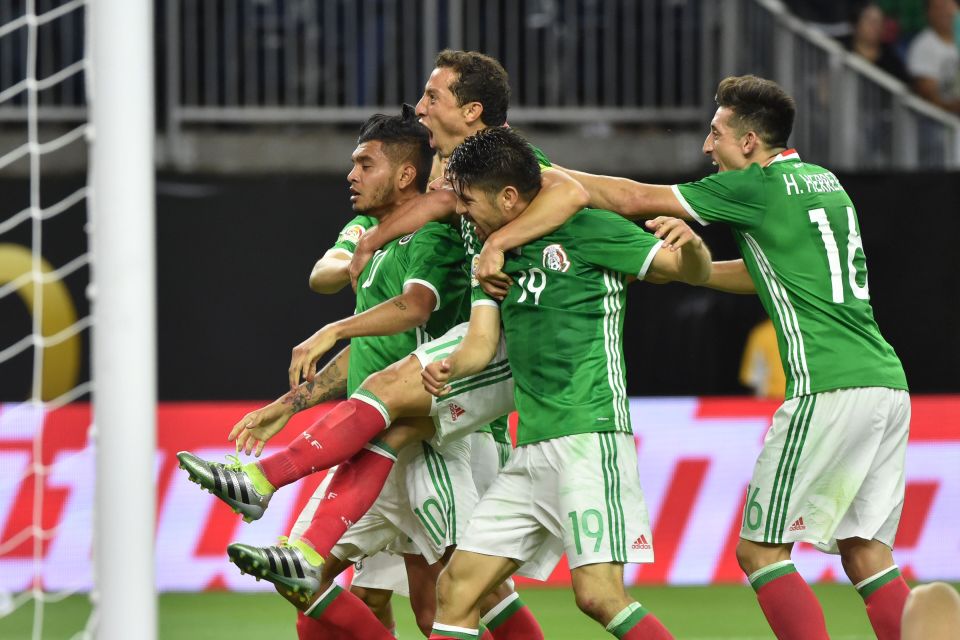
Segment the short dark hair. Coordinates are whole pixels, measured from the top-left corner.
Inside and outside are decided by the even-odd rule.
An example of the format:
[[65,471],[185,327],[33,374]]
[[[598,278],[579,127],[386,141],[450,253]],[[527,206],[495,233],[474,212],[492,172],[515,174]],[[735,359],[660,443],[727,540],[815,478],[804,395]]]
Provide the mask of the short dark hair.
[[722,80],[717,89],[716,100],[717,106],[731,109],[734,112],[729,124],[741,135],[750,130],[755,131],[762,141],[771,147],[786,147],[793,125],[796,109],[794,100],[775,82],[752,75],[726,77]]
[[457,99],[459,106],[472,102],[479,102],[483,108],[480,120],[487,126],[501,126],[505,123],[511,94],[507,72],[496,59],[476,51],[459,51],[447,49],[439,52],[434,63],[437,68],[449,68],[457,72],[457,79],[449,85],[450,90]]
[[396,165],[408,161],[413,164],[417,172],[416,183],[419,191],[425,191],[429,182],[433,158],[433,151],[430,145],[429,132],[418,120],[414,107],[408,104],[402,104],[400,116],[390,116],[383,114],[372,115],[362,126],[356,143],[360,144],[370,141],[381,141],[385,155]]
[[491,127],[479,131],[469,137],[452,152],[447,165],[447,176],[459,194],[467,187],[478,189],[493,196],[507,186],[514,186],[526,200],[531,200],[539,190],[541,182],[540,165],[529,143],[511,128]]

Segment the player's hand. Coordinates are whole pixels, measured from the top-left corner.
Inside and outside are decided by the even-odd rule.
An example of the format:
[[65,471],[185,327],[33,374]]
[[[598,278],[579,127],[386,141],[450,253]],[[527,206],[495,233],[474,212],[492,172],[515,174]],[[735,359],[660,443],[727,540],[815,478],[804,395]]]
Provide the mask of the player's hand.
[[248,413],[234,425],[227,439],[236,443],[236,451],[259,457],[267,441],[283,429],[293,414],[281,404],[274,402],[260,409]]
[[371,258],[378,248],[376,241],[376,228],[372,228],[363,234],[357,243],[356,248],[349,264],[348,271],[353,290],[356,291],[359,278]]
[[288,371],[290,388],[295,390],[301,379],[313,382],[316,372],[317,361],[336,344],[338,338],[334,329],[329,325],[318,331],[309,338],[292,349],[291,363]]
[[431,363],[422,370],[422,380],[425,388],[428,392],[437,397],[441,397],[450,392],[450,386],[448,383],[451,376],[451,364],[449,359],[446,358],[440,361]]
[[688,226],[686,222],[680,219],[671,217],[662,216],[646,221],[645,225],[655,236],[663,241],[663,246],[671,251],[676,251],[686,244],[693,241],[701,241],[700,237]]
[[503,251],[492,247],[489,243],[484,245],[476,261],[475,275],[485,293],[498,300],[503,300],[506,296],[509,288],[512,284],[512,280],[502,271],[504,264],[504,256]]

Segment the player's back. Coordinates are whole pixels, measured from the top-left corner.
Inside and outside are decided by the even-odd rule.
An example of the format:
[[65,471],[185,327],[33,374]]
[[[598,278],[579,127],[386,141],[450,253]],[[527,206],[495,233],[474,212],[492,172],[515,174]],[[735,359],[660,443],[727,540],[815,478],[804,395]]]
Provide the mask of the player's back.
[[776,327],[784,370],[789,374],[788,397],[841,388],[877,386],[906,389],[906,381],[899,359],[879,331],[871,305],[866,261],[855,206],[832,172],[789,155],[763,168],[756,164],[741,173],[761,190],[753,199],[764,211],[749,223],[735,227],[735,236],[765,306]]

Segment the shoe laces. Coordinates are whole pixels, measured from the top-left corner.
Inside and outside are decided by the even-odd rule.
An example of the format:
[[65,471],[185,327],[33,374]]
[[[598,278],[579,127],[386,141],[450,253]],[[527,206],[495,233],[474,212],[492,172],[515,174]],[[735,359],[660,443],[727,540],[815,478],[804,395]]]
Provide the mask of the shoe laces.
[[241,471],[242,463],[237,455],[228,454],[225,456],[229,463],[230,464],[224,465],[227,469],[238,472]]

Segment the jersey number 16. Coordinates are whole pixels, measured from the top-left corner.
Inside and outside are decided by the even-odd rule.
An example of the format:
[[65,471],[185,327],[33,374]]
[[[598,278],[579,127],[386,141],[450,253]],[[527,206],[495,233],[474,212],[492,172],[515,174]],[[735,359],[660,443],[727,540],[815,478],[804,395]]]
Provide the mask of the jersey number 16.
[[[842,269],[837,242],[831,227],[824,208],[808,210],[810,221],[818,226],[825,249],[831,277],[832,299],[834,303],[844,303],[844,295]],[[862,239],[857,229],[855,214],[853,207],[846,207],[848,227],[847,240],[847,275],[850,288],[855,298],[863,300],[869,300],[869,290],[865,273],[862,287],[857,280],[857,268],[855,263],[856,253],[858,248],[863,255],[863,246]]]

